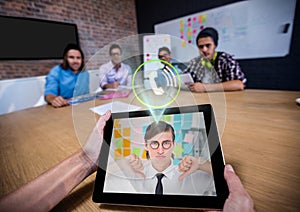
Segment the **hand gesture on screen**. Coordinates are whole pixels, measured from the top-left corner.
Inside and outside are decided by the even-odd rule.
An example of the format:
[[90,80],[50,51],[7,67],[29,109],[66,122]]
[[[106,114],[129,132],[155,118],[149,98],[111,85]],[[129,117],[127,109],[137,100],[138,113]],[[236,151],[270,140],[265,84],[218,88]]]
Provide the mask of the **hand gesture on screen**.
[[203,158],[198,158],[188,155],[186,155],[180,162],[178,169],[180,172],[184,172],[184,173],[180,175],[179,180],[182,180],[187,176],[198,170],[201,170],[206,172],[212,175],[212,172],[211,163]]
[[130,166],[134,173],[135,173],[143,178],[145,178],[145,176],[143,172],[144,168],[143,164],[140,158],[141,157],[139,157],[134,154],[132,154],[128,157],[128,161]]

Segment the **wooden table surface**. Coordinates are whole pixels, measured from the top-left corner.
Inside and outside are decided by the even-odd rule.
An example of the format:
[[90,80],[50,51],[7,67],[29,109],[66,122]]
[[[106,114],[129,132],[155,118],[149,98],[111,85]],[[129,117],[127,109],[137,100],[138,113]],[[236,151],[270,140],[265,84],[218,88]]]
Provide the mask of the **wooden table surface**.
[[[296,104],[295,99],[300,97],[300,92],[261,90],[247,90],[238,92],[234,92],[202,94],[193,94],[182,91],[172,106],[211,103],[214,108],[226,162],[232,164],[240,177],[245,187],[252,197],[257,211],[300,211],[300,163],[300,106]],[[111,100],[102,101],[97,100],[79,104],[79,105],[55,109],[48,105],[16,112],[0,116],[0,197],[12,191],[41,174],[77,150],[86,137],[99,117],[88,109],[97,105],[111,102]],[[75,189],[59,204],[52,211],[153,211],[153,208],[145,207],[114,206],[94,203],[91,199],[95,175],[94,173]],[[123,101],[146,108],[134,99],[133,94],[128,99],[116,99],[113,101]],[[155,209],[155,211],[168,211],[168,209]]]

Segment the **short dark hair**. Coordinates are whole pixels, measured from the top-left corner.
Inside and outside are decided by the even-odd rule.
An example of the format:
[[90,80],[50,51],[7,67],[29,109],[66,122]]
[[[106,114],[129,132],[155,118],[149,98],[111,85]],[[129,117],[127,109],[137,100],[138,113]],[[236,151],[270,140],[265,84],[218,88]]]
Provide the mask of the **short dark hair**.
[[80,52],[82,59],[82,63],[79,69],[81,71],[84,67],[85,63],[84,62],[84,56],[83,52],[79,46],[79,45],[73,43],[69,43],[65,48],[63,54],[63,63],[61,65],[62,68],[66,70],[67,69],[70,67],[67,60],[67,54],[69,50],[78,50]]
[[119,49],[121,54],[122,54],[122,50],[120,46],[117,44],[113,44],[110,46],[109,53],[111,56],[111,51],[114,49],[118,48]]
[[216,46],[218,45],[218,34],[217,30],[211,27],[206,27],[206,28],[199,32],[199,33],[196,38],[196,44],[198,44],[198,40],[201,38],[206,37],[211,37],[213,40]]
[[169,55],[170,53],[171,55],[171,52],[169,48],[164,46],[164,47],[159,48],[158,53],[158,54],[162,51],[167,51]]

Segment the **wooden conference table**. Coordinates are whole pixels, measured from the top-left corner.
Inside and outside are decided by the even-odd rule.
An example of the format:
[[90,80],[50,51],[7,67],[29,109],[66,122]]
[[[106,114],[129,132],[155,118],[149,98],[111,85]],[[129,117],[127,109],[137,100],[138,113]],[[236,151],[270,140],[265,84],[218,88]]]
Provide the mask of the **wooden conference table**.
[[[246,91],[205,94],[189,94],[181,92],[175,105],[182,105],[212,103],[215,110],[216,117],[226,162],[232,164],[240,177],[245,187],[252,197],[257,211],[300,211],[300,166],[299,162],[300,156],[300,107],[295,103],[295,99],[300,97],[300,92],[260,90],[244,90]],[[41,174],[80,148],[79,142],[85,139],[99,116],[87,109],[93,106],[111,102],[111,100],[97,100],[79,104],[73,107],[53,108],[48,105],[29,109],[0,116],[0,197],[12,191]],[[153,211],[153,208],[145,207],[114,206],[94,203],[91,199],[95,177],[94,173],[75,189],[57,206],[52,210],[59,211]],[[134,105],[143,106],[138,102],[133,102],[132,95],[126,99],[117,99],[117,101],[126,101]],[[168,211],[168,209],[154,209],[158,211]],[[192,99],[187,95],[193,95]]]

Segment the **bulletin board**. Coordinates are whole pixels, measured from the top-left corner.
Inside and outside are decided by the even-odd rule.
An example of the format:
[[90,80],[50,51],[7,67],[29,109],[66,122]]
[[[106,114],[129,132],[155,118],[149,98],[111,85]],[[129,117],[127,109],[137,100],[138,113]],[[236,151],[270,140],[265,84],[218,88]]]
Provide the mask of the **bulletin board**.
[[[208,147],[203,113],[195,112],[197,113],[189,113],[169,115],[163,115],[162,120],[172,125],[175,135],[175,146],[173,152],[173,161],[174,165],[179,164],[180,160],[186,155],[190,155],[196,157],[202,157],[210,161],[210,156]],[[138,117],[140,118],[122,119],[116,119],[114,122],[114,129],[111,142],[111,154],[109,160],[112,162],[133,154],[141,158],[146,159],[146,155],[144,135],[145,135],[147,127],[154,121],[153,117]],[[134,122],[134,127],[132,122],[132,121]]]
[[186,49],[191,45],[196,46],[195,40],[198,33],[206,27],[214,27],[219,33],[219,44],[216,51],[224,51],[233,55],[238,59],[258,58],[279,57],[283,57],[289,54],[290,49],[293,26],[296,4],[296,0],[250,0],[239,2],[189,15],[177,19],[162,23],[157,24],[154,26],[156,34],[168,34],[181,40],[178,42],[172,42],[176,50],[172,55],[185,63],[197,55],[187,54]]

